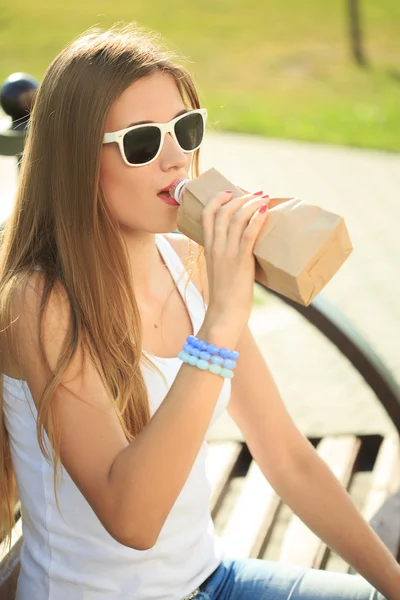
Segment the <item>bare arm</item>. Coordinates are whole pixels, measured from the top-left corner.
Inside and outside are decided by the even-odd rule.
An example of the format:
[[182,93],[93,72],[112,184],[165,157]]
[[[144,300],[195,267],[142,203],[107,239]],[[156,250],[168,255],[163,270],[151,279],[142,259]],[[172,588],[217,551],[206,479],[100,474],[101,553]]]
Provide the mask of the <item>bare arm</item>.
[[[61,462],[108,532],[121,543],[139,549],[147,549],[154,544],[167,517],[186,481],[203,441],[223,384],[223,378],[183,363],[161,407],[132,443],[128,443],[113,409],[113,401],[88,356],[82,363],[82,352],[80,347],[57,389],[54,400],[54,412],[61,434]],[[253,251],[256,240],[265,221],[266,213],[259,211],[265,200],[249,196],[232,199],[232,192],[221,192],[203,209],[202,216],[207,273],[211,300],[198,336],[210,343],[234,349],[251,312],[255,267]],[[48,377],[40,358],[38,336],[38,315],[43,282],[41,274],[36,273],[26,291],[16,298],[16,315],[20,315],[15,324],[20,354],[24,367],[24,376],[38,406]],[[52,371],[57,364],[69,326],[69,305],[61,285],[50,297],[43,324],[43,343]]]
[[[54,399],[55,415],[61,426],[61,462],[91,506],[106,529],[120,543],[138,549],[147,549],[154,544],[164,523],[190,472],[204,438],[223,384],[223,378],[183,364],[177,376],[161,406],[141,433],[129,445],[115,415],[111,399],[93,365],[87,360],[81,369],[80,351],[67,371]],[[35,275],[23,298],[19,298],[21,315],[17,322],[19,347],[24,369],[24,375],[37,406],[46,382],[46,374],[39,358],[39,347],[37,337],[37,326],[41,281],[40,276]],[[50,299],[44,322],[44,344],[52,369],[56,365],[67,330],[69,311],[65,296],[54,292]],[[235,333],[230,334],[204,322],[198,336],[222,346],[235,347]]]
[[242,431],[252,455],[271,484],[282,499],[312,531],[390,600],[400,600],[400,566],[380,539],[361,515],[345,490],[311,444],[297,428],[288,413],[264,359],[249,329],[245,329],[236,348],[242,354],[232,384],[232,393],[228,410]]
[[[169,513],[189,474],[203,441],[223,384],[222,378],[183,363],[166,397],[150,422],[134,441],[116,457],[110,470],[109,482],[117,498],[124,496],[126,501],[121,516],[124,523],[133,519],[131,503],[135,504],[134,514],[136,518],[144,520],[149,541],[145,545],[154,545],[163,524]],[[198,334],[199,338],[215,343],[220,346],[234,347],[236,342],[225,333],[219,334],[217,330],[205,323]]]

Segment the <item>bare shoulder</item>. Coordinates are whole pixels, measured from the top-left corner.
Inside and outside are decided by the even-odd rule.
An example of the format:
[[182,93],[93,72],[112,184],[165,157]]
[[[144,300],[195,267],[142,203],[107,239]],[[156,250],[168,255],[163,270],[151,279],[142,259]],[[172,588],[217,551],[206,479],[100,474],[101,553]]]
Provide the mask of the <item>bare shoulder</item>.
[[[186,262],[189,256],[189,252],[197,256],[197,253],[201,250],[201,246],[181,233],[166,233],[168,234],[163,234],[173,247],[184,263]],[[207,305],[209,302],[209,292],[207,276],[207,271],[204,253],[203,253],[199,261],[198,266],[195,270],[193,276],[193,282],[202,295]],[[194,250],[189,250],[189,243],[193,249]]]
[[[46,285],[46,278],[43,272],[34,271],[14,289],[11,301],[11,330],[12,346],[6,360],[5,373],[20,379],[25,379],[24,366],[24,357],[28,355],[29,357],[38,355],[36,344],[39,337],[39,327],[42,301]],[[70,317],[69,304],[66,292],[61,283],[56,282],[47,298],[46,309],[43,313],[43,321],[47,326],[45,330],[51,330],[51,336],[64,337],[68,327]]]
[[[13,311],[21,311],[21,316],[28,313],[32,316],[32,313],[36,312],[40,307],[46,286],[46,275],[41,271],[32,271],[27,277],[24,283],[17,287],[13,299]],[[65,289],[59,281],[56,281],[49,296],[49,301],[52,308],[59,308],[68,306],[67,295]]]

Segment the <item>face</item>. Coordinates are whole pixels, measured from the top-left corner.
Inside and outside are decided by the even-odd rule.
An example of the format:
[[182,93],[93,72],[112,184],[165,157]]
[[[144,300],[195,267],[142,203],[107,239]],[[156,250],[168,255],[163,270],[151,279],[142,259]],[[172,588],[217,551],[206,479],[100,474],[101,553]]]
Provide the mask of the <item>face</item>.
[[[136,167],[129,166],[124,163],[117,143],[110,143],[102,145],[100,168],[100,182],[111,209],[123,232],[130,234],[135,232],[164,233],[177,229],[177,215],[178,207],[165,204],[157,194],[177,179],[188,176],[193,154],[184,152],[169,133],[165,137],[163,147],[157,159],[147,165]],[[109,112],[106,123],[106,133],[120,130],[141,121],[150,121],[158,123],[168,122],[186,108],[173,78],[167,74],[159,72],[144,77],[130,85],[113,104]]]

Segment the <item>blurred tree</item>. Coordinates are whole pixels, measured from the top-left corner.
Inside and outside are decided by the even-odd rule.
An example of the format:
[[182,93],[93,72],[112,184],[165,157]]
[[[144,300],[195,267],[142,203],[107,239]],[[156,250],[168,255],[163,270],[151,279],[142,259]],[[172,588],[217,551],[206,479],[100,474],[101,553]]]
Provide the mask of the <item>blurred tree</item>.
[[362,30],[360,18],[360,4],[359,0],[347,0],[348,13],[349,17],[349,25],[351,49],[353,57],[359,66],[366,67],[368,63],[364,51],[362,37]]

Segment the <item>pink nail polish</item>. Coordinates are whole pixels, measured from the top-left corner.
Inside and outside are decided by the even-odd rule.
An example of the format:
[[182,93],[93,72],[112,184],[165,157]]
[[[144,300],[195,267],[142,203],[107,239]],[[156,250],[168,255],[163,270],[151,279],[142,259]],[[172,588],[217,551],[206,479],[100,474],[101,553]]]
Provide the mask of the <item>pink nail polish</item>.
[[263,191],[259,191],[252,194],[255,196],[261,196],[263,193]]
[[265,195],[263,195],[262,198],[267,198],[271,197],[267,194]]
[[261,214],[265,213],[267,209],[267,205],[265,204],[263,204],[260,208],[258,212]]

